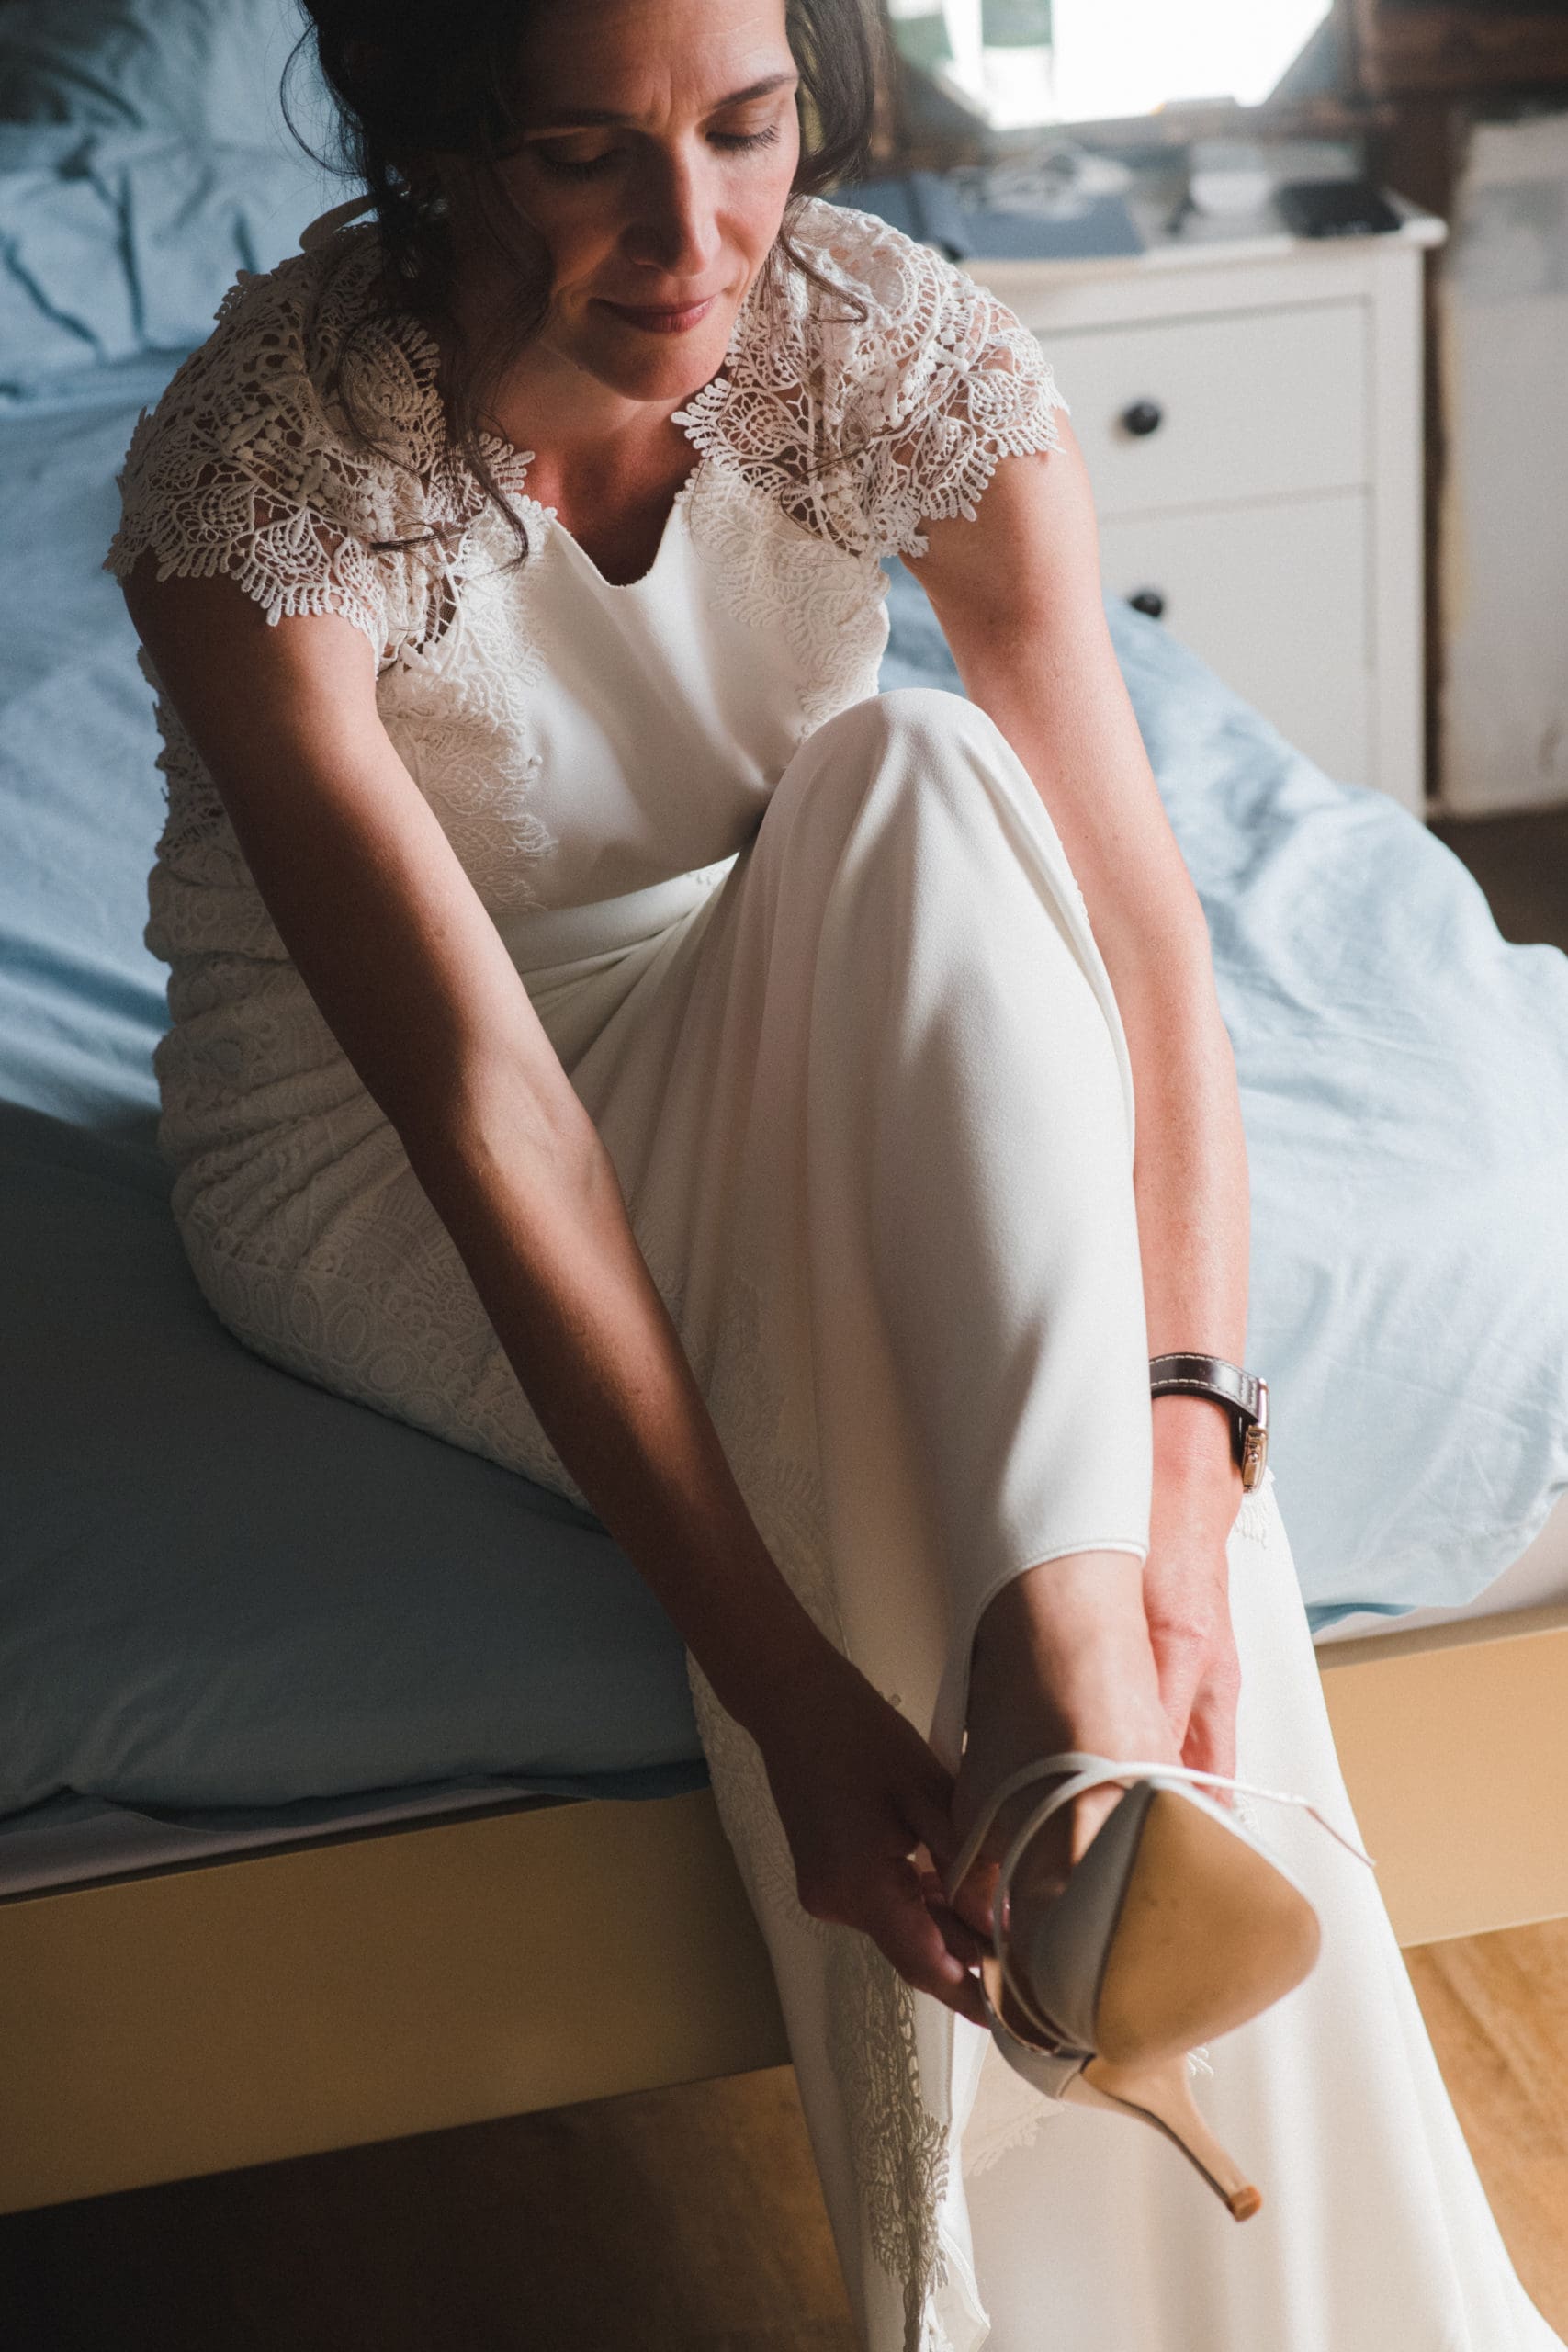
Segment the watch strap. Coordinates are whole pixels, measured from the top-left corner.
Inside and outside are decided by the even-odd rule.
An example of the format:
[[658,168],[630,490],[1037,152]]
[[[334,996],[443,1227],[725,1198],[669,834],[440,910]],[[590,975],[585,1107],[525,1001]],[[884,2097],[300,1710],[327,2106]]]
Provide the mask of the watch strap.
[[1244,1487],[1250,1488],[1260,1483],[1268,1452],[1268,1386],[1264,1378],[1225,1360],[1195,1351],[1174,1351],[1150,1359],[1151,1394],[1190,1393],[1212,1396],[1230,1408],[1237,1458],[1242,1464]]

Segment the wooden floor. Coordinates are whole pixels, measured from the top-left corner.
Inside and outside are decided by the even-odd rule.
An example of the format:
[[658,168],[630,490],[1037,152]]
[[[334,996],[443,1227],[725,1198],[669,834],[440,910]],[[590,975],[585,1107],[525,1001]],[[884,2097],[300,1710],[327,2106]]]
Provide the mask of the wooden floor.
[[[112,2197],[0,2221],[0,2337],[13,2352],[856,2352],[790,2070],[563,2110]],[[1457,2109],[1521,2280],[1554,2329],[1568,2335],[1568,1921],[1427,1947],[1405,1956]]]
[[1568,1920],[1428,1946],[1406,1953],[1413,1981],[1455,2107],[1521,2281],[1558,2333],[1568,2341]]
[[[790,2072],[781,2072],[570,2109],[114,2197],[0,2221],[0,2341],[8,2352],[856,2352]],[[1521,2280],[1554,2329],[1568,2339],[1568,1920],[1417,1950],[1405,1957],[1456,2108]],[[1568,947],[1568,810],[1434,828],[1472,866],[1506,937]]]

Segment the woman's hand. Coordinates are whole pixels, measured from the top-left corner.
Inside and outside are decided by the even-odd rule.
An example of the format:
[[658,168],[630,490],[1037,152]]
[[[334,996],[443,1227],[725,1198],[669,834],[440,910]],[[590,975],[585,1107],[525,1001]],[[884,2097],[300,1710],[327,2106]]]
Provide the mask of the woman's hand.
[[922,1847],[940,1874],[956,1850],[949,1814],[953,1781],[916,1730],[840,1653],[825,1645],[821,1659],[763,1727],[755,1729],[795,1869],[798,1899],[808,1915],[867,1933],[905,1981],[978,2024],[985,2023],[975,1979],[967,1973],[980,1959],[981,1940],[943,1903],[939,1878],[923,1866]]
[[[1239,1471],[1233,1478],[1207,1472],[1187,1476],[1162,1472],[1157,1463],[1151,1501],[1150,1546],[1144,1575],[1144,1600],[1164,1707],[1185,1765],[1234,1777],[1235,1768],[1235,1719],[1241,1678],[1229,1607],[1227,1541],[1240,1499]],[[1228,1792],[1211,1791],[1223,1803]]]

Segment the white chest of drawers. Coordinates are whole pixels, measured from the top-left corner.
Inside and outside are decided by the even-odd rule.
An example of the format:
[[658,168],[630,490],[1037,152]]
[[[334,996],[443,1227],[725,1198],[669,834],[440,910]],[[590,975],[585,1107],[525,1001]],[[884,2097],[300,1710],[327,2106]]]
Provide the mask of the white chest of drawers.
[[1442,222],[1404,205],[1401,232],[1367,239],[1303,241],[1280,232],[1223,241],[1162,238],[1133,259],[1062,263],[971,260],[966,268],[1015,310],[1051,358],[1096,491],[1105,586],[1150,610],[1332,776],[1382,788],[1416,814],[1424,813],[1421,247],[1442,241]]

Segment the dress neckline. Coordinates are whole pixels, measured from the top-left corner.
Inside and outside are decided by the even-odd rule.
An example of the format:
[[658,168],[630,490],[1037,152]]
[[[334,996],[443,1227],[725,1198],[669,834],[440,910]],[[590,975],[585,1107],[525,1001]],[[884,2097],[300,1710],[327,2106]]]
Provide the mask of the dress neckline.
[[[630,582],[609,581],[580,540],[561,521],[555,507],[543,505],[522,487],[511,489],[509,501],[562,540],[596,584],[615,596],[632,594],[652,582],[664,562],[698,477],[708,461],[701,456],[679,486],[665,519],[654,556],[646,570]],[[519,464],[516,481],[521,484],[534,452],[513,452]]]
[[[730,369],[760,280],[750,288],[738,312],[725,356],[709,386],[688,397],[672,414],[692,451],[694,464],[676,492],[650,565],[637,579],[625,582],[609,581],[555,510],[535,498],[527,488],[527,474],[536,452],[517,446],[491,428],[479,435],[479,449],[507,503],[566,542],[597,585],[615,594],[629,594],[649,583],[661,568],[697,478],[713,462],[697,437],[695,402]],[[400,345],[412,370],[431,440],[452,449],[439,386],[440,347],[432,331],[412,312],[402,311],[390,324],[390,339]],[[306,252],[318,255],[327,249],[342,247],[343,258],[357,260],[364,281],[355,289],[361,302],[375,278],[378,256],[374,226],[350,222],[359,206],[346,206],[313,223]],[[472,473],[454,450],[465,476]]]
[[[630,597],[659,581],[694,488],[714,469],[770,493],[799,528],[863,558],[870,546],[846,457],[817,447],[823,434],[832,442],[847,409],[850,379],[887,371],[900,336],[916,338],[955,365],[928,316],[930,289],[905,254],[908,242],[873,220],[810,198],[813,257],[878,313],[886,313],[875,335],[855,334],[858,320],[830,316],[818,323],[807,287],[790,278],[775,247],[739,306],[716,375],[672,413],[696,459],[672,503],[650,566],[633,582],[609,581],[556,514],[527,492],[526,474],[535,456],[492,430],[480,431],[476,447],[505,509],[532,518],[540,534],[558,531],[596,587]],[[400,474],[422,485],[425,509],[449,545],[478,524],[487,503],[484,485],[450,437],[440,389],[440,349],[433,331],[414,312],[376,300],[380,264],[377,226],[362,221],[329,228],[326,215],[299,262],[315,283],[313,318],[329,378],[360,328],[371,332],[354,352],[355,372],[367,394],[378,373],[384,379],[389,451]],[[834,242],[846,223],[893,241],[886,261],[898,282],[885,291],[872,257],[839,254]],[[996,458],[989,456],[976,487],[981,489]]]

